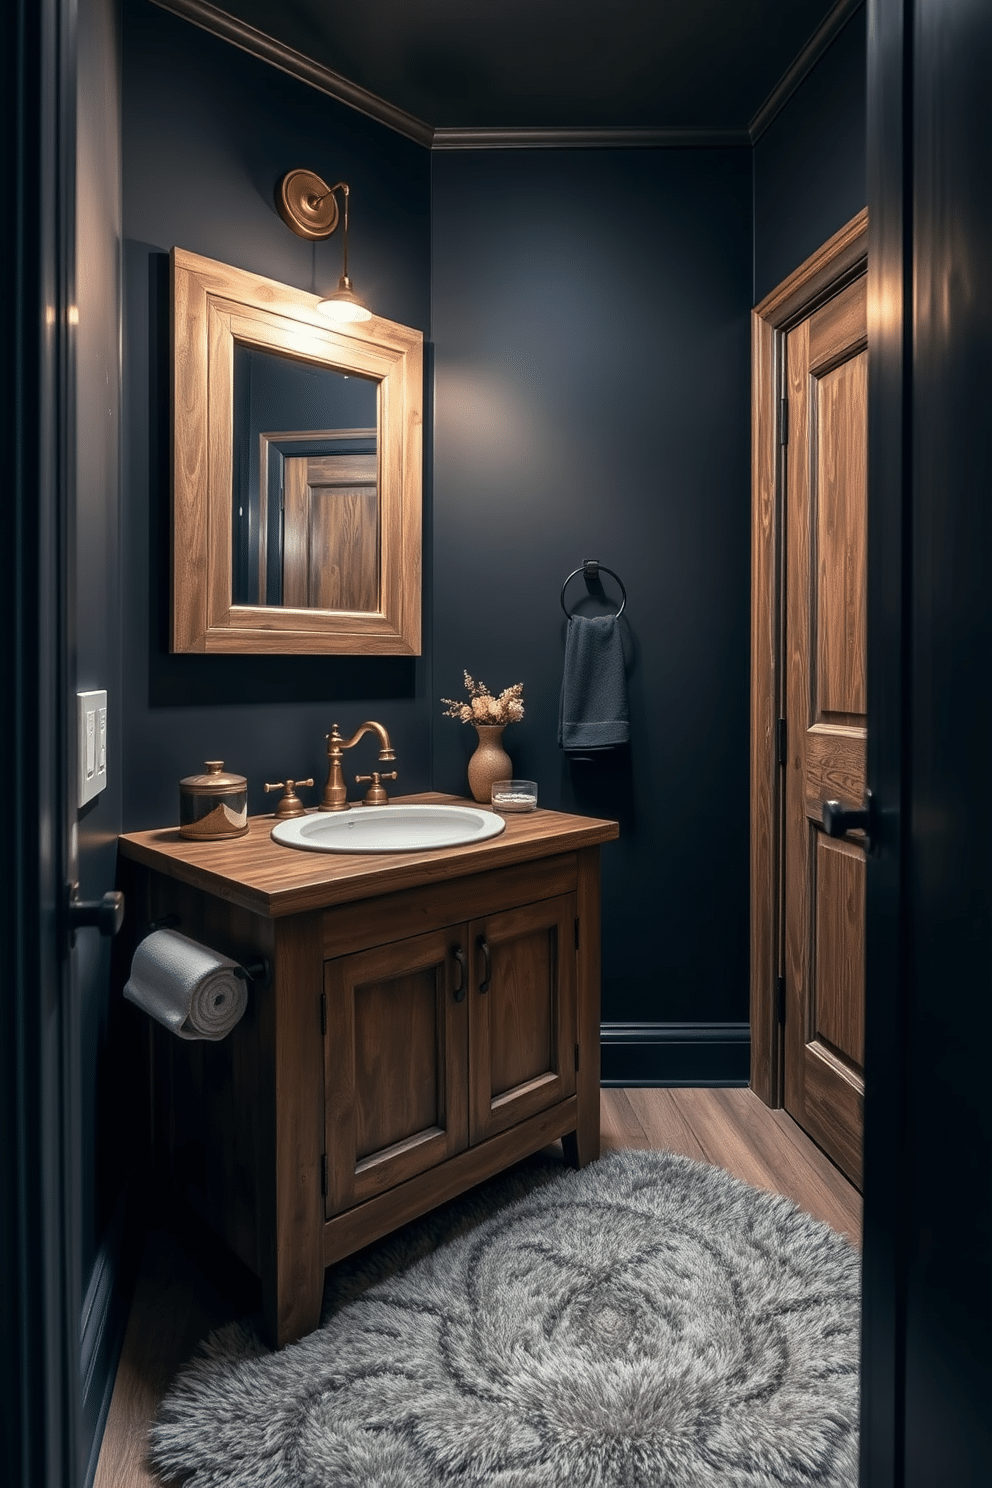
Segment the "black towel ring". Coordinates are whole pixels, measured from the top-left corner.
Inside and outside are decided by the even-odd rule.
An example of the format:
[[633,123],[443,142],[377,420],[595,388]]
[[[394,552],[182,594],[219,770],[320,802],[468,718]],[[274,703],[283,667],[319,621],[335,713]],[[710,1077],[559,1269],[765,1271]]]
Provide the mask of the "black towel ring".
[[616,615],[616,619],[623,613],[627,600],[625,587],[617,574],[612,570],[601,564],[596,560],[584,560],[583,565],[568,575],[562,586],[560,600],[563,611],[567,617],[571,619],[571,613],[567,608],[565,602],[565,593],[568,583],[575,577],[581,574],[588,579],[597,577],[600,572],[605,572],[613,577],[619,585],[622,595],[622,600]]

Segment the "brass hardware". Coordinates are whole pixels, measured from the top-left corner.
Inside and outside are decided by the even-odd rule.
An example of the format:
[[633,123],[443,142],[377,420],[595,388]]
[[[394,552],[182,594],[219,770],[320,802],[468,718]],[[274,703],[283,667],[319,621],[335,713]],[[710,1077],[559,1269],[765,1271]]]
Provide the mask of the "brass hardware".
[[276,790],[283,789],[285,794],[280,798],[274,813],[275,817],[281,820],[299,817],[306,814],[306,809],[296,792],[296,787],[313,787],[315,779],[311,778],[297,781],[287,778],[286,782],[268,783],[263,786],[266,794]]
[[315,173],[304,169],[293,169],[276,184],[275,203],[282,220],[298,235],[312,241],[322,240],[332,235],[338,224],[339,214],[336,195],[337,187],[329,188],[324,180]]
[[207,774],[186,777],[180,781],[180,820],[179,833],[181,837],[200,841],[221,840],[242,836],[249,831],[247,811],[247,778],[241,775],[224,771],[222,760],[205,761]]
[[322,811],[340,811],[350,809],[341,764],[343,752],[351,748],[368,732],[374,732],[379,739],[380,747],[378,757],[380,761],[394,761],[396,757],[387,732],[382,725],[374,721],[367,721],[362,723],[353,736],[347,740],[343,738],[336,722],[332,726],[332,731],[326,736],[329,767],[327,781],[321,802],[318,809]]
[[293,169],[280,179],[275,190],[275,204],[282,219],[293,232],[306,239],[314,241],[327,239],[336,229],[339,219],[337,192],[341,193],[343,204],[342,228],[343,270],[336,289],[319,302],[318,308],[332,319],[344,323],[369,320],[372,314],[354,291],[348,272],[349,184],[341,180],[331,187],[315,173],[304,169]]
[[397,776],[397,771],[387,773],[373,772],[369,775],[355,775],[355,783],[371,782],[370,787],[363,799],[363,804],[367,806],[374,806],[388,804],[388,796],[381,783],[382,780],[395,780]]

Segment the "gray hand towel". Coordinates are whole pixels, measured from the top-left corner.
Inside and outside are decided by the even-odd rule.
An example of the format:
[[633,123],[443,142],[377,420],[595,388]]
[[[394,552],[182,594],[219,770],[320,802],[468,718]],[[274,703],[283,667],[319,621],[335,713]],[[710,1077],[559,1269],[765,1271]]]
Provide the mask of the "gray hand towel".
[[138,945],[133,958],[130,978],[124,989],[124,996],[136,1004],[180,1038],[187,1040],[218,1040],[228,1036],[247,1008],[247,992],[244,981],[234,973],[238,963],[217,953],[171,929],[161,929],[150,934]]
[[559,719],[558,744],[565,751],[607,750],[628,742],[630,736],[625,667],[618,616],[587,617],[573,614],[568,620]]

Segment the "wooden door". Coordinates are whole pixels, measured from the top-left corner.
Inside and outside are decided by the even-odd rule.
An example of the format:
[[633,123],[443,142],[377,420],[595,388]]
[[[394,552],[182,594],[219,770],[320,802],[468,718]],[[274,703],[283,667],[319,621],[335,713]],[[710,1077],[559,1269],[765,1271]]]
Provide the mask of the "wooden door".
[[467,953],[464,926],[433,932],[326,962],[324,980],[326,1008],[325,1085],[328,1218],[446,1160],[467,1146]]
[[376,455],[354,454],[286,456],[284,467],[283,514],[283,604],[289,607],[368,613],[379,610],[379,532]]
[[785,593],[783,669],[786,742],[782,906],[785,1001],[785,1107],[857,1185],[861,1183],[864,1023],[865,844],[860,835],[831,839],[822,829],[822,806],[830,798],[856,808],[865,804],[866,728],[867,364],[866,280],[861,277],[793,328],[786,338],[787,436],[785,495]]
[[470,1140],[474,1145],[573,1095],[576,1087],[576,1011],[575,944],[576,902],[574,894],[566,894],[474,921],[468,926],[472,957],[469,987],[470,1095]]

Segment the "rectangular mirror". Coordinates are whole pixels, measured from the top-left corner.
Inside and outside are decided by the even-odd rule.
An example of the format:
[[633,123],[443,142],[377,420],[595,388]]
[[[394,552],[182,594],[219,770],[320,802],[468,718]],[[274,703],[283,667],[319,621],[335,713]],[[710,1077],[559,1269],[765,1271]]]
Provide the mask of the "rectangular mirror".
[[173,439],[172,609],[171,648],[174,652],[420,654],[423,358],[421,332],[380,318],[339,327],[320,317],[318,297],[176,248],[172,249]]

